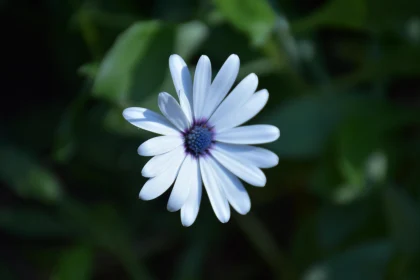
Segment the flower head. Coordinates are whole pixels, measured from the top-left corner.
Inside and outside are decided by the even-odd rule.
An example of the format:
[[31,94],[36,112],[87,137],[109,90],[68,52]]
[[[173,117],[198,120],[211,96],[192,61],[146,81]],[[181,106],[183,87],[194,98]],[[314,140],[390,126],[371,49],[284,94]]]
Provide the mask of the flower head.
[[239,69],[239,59],[237,55],[230,55],[212,82],[210,59],[204,55],[198,60],[193,83],[186,64],[180,56],[172,55],[169,59],[170,70],[178,96],[179,102],[166,92],[159,93],[158,104],[163,116],[147,109],[134,107],[125,109],[123,113],[124,118],[132,124],[143,129],[162,135],[148,140],[138,148],[138,153],[143,156],[153,156],[143,168],[142,175],[149,178],[140,192],[139,197],[144,200],[151,200],[163,194],[174,183],[167,207],[169,211],[181,210],[181,221],[184,226],[190,226],[196,219],[200,206],[203,184],[215,214],[221,222],[226,223],[230,217],[230,205],[240,214],[248,213],[251,206],[250,198],[239,178],[253,186],[262,187],[266,184],[266,178],[260,168],[268,168],[277,165],[278,157],[269,150],[249,145],[267,143],[277,140],[280,135],[278,128],[270,125],[257,125],[239,126],[255,116],[265,105],[268,99],[268,90],[257,91],[258,79],[255,74],[248,75],[227,95],[237,76]]

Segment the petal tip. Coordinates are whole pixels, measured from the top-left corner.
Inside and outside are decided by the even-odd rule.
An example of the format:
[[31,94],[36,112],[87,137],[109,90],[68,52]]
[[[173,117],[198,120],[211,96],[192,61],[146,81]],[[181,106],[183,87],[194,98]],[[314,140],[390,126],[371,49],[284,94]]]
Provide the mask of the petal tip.
[[179,210],[179,209],[168,204],[167,206],[167,210],[170,212],[175,212]]
[[141,156],[146,156],[148,155],[146,151],[146,150],[143,145],[140,145],[137,150],[137,153]]
[[200,63],[200,61],[208,63],[210,63],[210,60],[208,56],[206,55],[201,55],[199,59],[198,63]]
[[169,56],[169,60],[171,60],[176,59],[180,57],[178,54],[172,54]]
[[219,221],[224,224],[228,222],[230,220],[230,216],[226,216],[228,217],[219,217]]
[[254,73],[251,73],[247,76],[251,79],[253,79],[258,80],[258,76]]
[[166,98],[164,99],[168,98],[168,95],[170,95],[166,92],[160,92],[158,96],[158,98]]
[[275,140],[277,140],[280,136],[280,129],[276,127],[275,126],[276,130],[276,135],[277,135]]
[[275,154],[274,153],[275,156],[273,164],[272,168],[273,167],[274,167],[278,165],[279,161],[279,157]]
[[183,216],[183,213],[181,213],[181,222],[184,227],[189,227],[195,222],[195,218],[192,217],[184,214]]
[[181,221],[182,225],[185,227],[189,227],[194,223],[187,221],[187,222]]
[[144,200],[142,201],[146,201],[150,200],[144,193],[143,194],[141,190],[139,194],[139,199]]
[[263,90],[259,90],[258,92],[255,93],[258,94],[256,93],[267,96],[267,100],[268,99],[269,93],[267,89],[261,89]]
[[130,119],[130,116],[133,111],[133,108],[131,107],[124,109],[122,112],[123,117],[127,120]]
[[233,60],[234,62],[238,62],[238,64],[240,60],[238,55],[234,54],[232,54],[227,58]]
[[263,177],[259,178],[256,180],[255,180],[254,184],[251,184],[257,187],[265,187],[265,186],[267,182],[267,180],[264,174]]
[[244,210],[239,211],[241,212],[238,211],[239,214],[242,215],[247,215],[250,211],[250,207]]
[[142,170],[141,173],[142,176],[146,178],[150,178],[151,177],[151,173],[150,175],[147,171]]
[[230,212],[230,208],[228,205],[227,208],[225,211],[221,211],[217,214],[216,215],[217,219],[222,223],[224,224],[228,222],[230,219],[231,214]]

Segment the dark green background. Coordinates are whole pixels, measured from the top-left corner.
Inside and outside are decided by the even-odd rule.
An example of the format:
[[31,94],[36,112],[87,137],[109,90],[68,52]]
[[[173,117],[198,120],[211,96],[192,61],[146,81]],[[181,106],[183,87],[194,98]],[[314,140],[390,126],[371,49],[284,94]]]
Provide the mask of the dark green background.
[[[420,1],[416,0],[156,0],[152,1],[126,0],[0,0],[1,47],[0,173],[0,279],[49,279],[53,280],[116,279],[229,279],[341,280],[420,279]],[[147,159],[136,154],[137,146],[153,135],[127,124],[120,114],[124,108],[134,106],[157,109],[157,94],[164,90],[174,94],[167,60],[171,53],[181,54],[193,70],[201,53],[210,56],[214,74],[232,52],[241,58],[240,79],[254,71],[260,78],[259,89],[266,88],[270,93],[269,105],[251,122],[277,125],[281,131],[280,140],[266,146],[279,154],[280,165],[266,171],[268,182],[264,189],[247,186],[252,202],[251,212],[244,217],[234,213],[227,225],[218,222],[204,193],[198,220],[191,228],[183,228],[178,214],[166,211],[167,195],[150,202],[139,201],[138,193],[145,181],[140,172]]]

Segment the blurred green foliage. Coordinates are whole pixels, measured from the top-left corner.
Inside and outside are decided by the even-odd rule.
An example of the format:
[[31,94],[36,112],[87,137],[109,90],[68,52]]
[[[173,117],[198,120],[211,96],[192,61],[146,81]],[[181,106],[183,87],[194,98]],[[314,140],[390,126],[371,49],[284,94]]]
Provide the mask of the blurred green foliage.
[[[278,279],[331,280],[420,279],[420,68],[420,2],[416,0],[297,0],[156,0],[150,1],[118,0],[20,1],[4,0],[0,2],[1,22],[4,29],[4,74],[0,145],[0,279],[180,279]],[[183,228],[177,215],[166,211],[166,196],[150,202],[139,201],[136,196],[145,180],[140,172],[147,159],[136,155],[136,148],[153,134],[131,127],[121,116],[122,108],[138,106],[157,110],[157,94],[162,91],[174,92],[168,65],[169,54],[182,55],[193,71],[200,54],[207,54],[211,58],[214,74],[232,52],[241,58],[240,79],[253,71],[260,77],[260,87],[270,91],[270,102],[253,123],[268,123],[280,127],[281,139],[267,146],[280,156],[280,165],[267,171],[268,184],[264,189],[248,188],[254,205],[248,216],[234,214],[228,224],[221,224],[215,219],[205,194],[197,221],[191,228]]]

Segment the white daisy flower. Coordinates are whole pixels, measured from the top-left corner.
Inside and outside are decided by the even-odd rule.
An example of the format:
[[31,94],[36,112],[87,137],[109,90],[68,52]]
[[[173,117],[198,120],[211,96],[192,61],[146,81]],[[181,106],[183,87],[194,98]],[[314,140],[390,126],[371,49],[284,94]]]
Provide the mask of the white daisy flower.
[[215,214],[222,223],[226,223],[230,218],[230,205],[240,214],[248,213],[251,206],[250,198],[239,178],[253,186],[262,187],[266,184],[266,177],[260,168],[275,167],[278,163],[277,154],[265,149],[248,145],[267,143],[277,140],[280,135],[279,129],[271,125],[257,125],[239,126],[254,117],[265,105],[268,99],[268,92],[264,89],[256,92],[259,78],[254,74],[247,75],[226,97],[238,74],[240,62],[237,55],[231,55],[226,61],[211,83],[212,72],[209,58],[204,55],[198,60],[193,83],[186,62],[178,55],[171,55],[169,59],[170,70],[179,99],[179,103],[169,93],[163,92],[159,94],[158,104],[163,116],[147,109],[134,107],[125,109],[122,114],[126,120],[138,127],[162,135],[151,139],[140,145],[137,152],[143,156],[153,156],[143,168],[142,176],[150,178],[141,189],[139,197],[144,200],[151,200],[163,194],[174,183],[167,207],[169,211],[181,210],[181,221],[184,226],[191,226],[197,217],[201,200],[203,183]]

